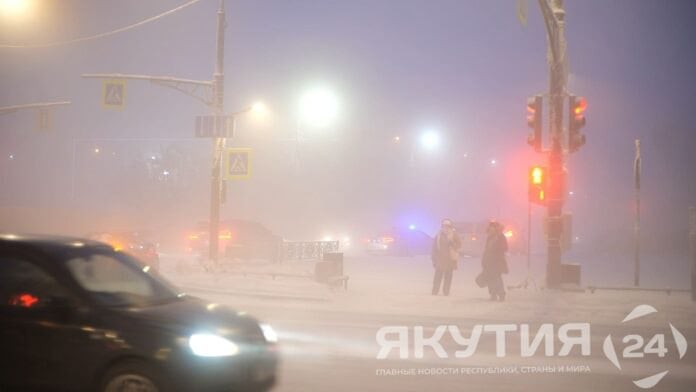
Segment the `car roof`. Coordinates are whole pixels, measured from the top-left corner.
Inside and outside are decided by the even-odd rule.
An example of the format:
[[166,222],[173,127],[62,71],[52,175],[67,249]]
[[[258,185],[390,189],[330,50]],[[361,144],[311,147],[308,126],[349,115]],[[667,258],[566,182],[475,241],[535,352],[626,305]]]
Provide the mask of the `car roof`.
[[5,245],[13,245],[27,248],[31,248],[47,252],[63,251],[68,250],[74,250],[77,248],[89,248],[112,249],[110,245],[93,240],[76,237],[49,235],[27,234],[0,233],[0,244]]

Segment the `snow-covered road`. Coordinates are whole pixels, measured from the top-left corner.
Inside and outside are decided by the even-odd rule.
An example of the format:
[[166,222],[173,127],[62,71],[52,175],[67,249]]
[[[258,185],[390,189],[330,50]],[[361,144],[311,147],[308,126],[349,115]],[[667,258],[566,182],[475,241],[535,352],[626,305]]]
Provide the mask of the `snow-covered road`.
[[[505,303],[489,302],[486,291],[476,288],[471,280],[478,268],[476,259],[464,264],[457,270],[451,297],[429,295],[431,268],[426,258],[346,257],[345,270],[351,277],[348,291],[331,290],[308,279],[273,279],[261,276],[243,276],[230,272],[213,274],[200,270],[184,256],[163,257],[162,273],[191,294],[247,311],[274,326],[279,334],[283,362],[277,391],[435,391],[489,390],[514,391],[546,390],[587,391],[634,391],[638,389],[632,381],[663,371],[670,371],[653,390],[660,391],[696,391],[696,354],[696,307],[685,294],[668,295],[655,292],[606,292],[588,293],[524,290],[513,290]],[[400,359],[395,350],[385,359],[376,359],[380,348],[376,338],[378,331],[385,326],[406,326],[412,335],[415,326],[423,326],[425,337],[432,336],[439,325],[455,325],[466,338],[477,325],[528,324],[533,335],[542,323],[555,326],[553,356],[546,356],[542,349],[529,358],[520,354],[520,330],[506,334],[506,354],[502,357],[496,356],[497,343],[492,332],[484,333],[474,354],[468,358],[455,358],[454,351],[463,348],[445,335],[441,342],[449,357],[440,359],[431,348],[425,347],[423,359],[415,359],[411,345],[409,359]],[[613,335],[620,358],[625,345],[621,338],[632,333],[644,336],[646,343],[654,334],[664,334],[667,354],[662,358],[653,353],[635,359],[621,358],[622,370],[617,369],[605,356],[602,345],[608,335]],[[558,328],[566,323],[587,323],[591,326],[590,353],[583,355],[577,347],[568,356],[559,356]],[[632,323],[621,322],[636,305],[649,304],[659,311]],[[669,327],[670,323],[679,328],[692,348],[680,359]],[[513,268],[511,282],[524,276],[524,270]]]

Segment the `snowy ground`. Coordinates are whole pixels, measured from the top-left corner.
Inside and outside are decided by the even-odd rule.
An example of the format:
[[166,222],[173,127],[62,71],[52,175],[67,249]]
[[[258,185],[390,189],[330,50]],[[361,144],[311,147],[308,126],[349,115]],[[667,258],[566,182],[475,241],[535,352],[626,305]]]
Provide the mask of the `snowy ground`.
[[[485,291],[473,284],[480,262],[474,258],[463,262],[455,275],[451,296],[430,296],[432,269],[427,257],[404,258],[357,255],[346,257],[344,270],[350,276],[348,290],[332,289],[303,277],[275,277],[256,273],[311,274],[312,263],[290,263],[279,266],[257,263],[228,265],[215,272],[207,272],[190,255],[163,255],[161,272],[188,293],[248,311],[274,326],[279,331],[283,361],[278,391],[421,391],[429,389],[440,391],[482,390],[528,391],[533,389],[581,391],[594,390],[630,391],[639,390],[631,381],[665,370],[670,372],[652,391],[696,391],[696,354],[696,305],[685,293],[598,291],[594,294],[527,289],[511,290],[505,303],[490,302]],[[456,325],[468,334],[476,324],[530,324],[534,332],[542,323],[553,323],[556,327],[569,322],[591,323],[592,355],[584,356],[575,351],[566,357],[546,357],[542,354],[523,359],[519,352],[519,333],[506,337],[511,352],[504,357],[496,357],[494,339],[483,340],[475,355],[468,359],[439,358],[428,348],[423,359],[400,359],[394,355],[382,360],[375,359],[379,349],[375,338],[377,331],[383,326],[423,326],[429,337],[438,325]],[[604,355],[602,343],[608,334],[614,336],[619,354],[624,347],[621,338],[629,334],[640,334],[647,342],[655,333],[665,333],[668,354],[663,358],[649,354],[641,359],[622,359],[622,371],[614,367]],[[485,367],[494,371],[552,365],[570,365],[568,373],[423,375],[425,371],[447,372],[456,369]],[[507,278],[507,285],[518,284],[526,275],[524,258],[514,257],[510,259],[511,273]],[[646,303],[656,308],[659,312],[631,323],[620,322],[634,307]],[[680,328],[691,348],[680,360],[668,323]],[[385,369],[401,369],[416,375],[384,375]],[[457,349],[453,342],[445,339],[443,343],[450,353]],[[535,270],[533,274],[541,280],[542,271]]]

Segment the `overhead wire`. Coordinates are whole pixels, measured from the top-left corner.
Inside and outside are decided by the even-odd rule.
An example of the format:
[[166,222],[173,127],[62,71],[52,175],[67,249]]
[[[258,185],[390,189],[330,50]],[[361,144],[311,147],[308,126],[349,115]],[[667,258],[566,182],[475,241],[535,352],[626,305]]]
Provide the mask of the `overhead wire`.
[[158,20],[182,10],[202,0],[190,0],[190,1],[170,10],[164,12],[135,23],[113,30],[93,35],[66,40],[39,44],[0,44],[0,49],[7,49],[11,48],[15,49],[20,48],[44,48],[62,46],[94,40],[106,37],[127,31]]

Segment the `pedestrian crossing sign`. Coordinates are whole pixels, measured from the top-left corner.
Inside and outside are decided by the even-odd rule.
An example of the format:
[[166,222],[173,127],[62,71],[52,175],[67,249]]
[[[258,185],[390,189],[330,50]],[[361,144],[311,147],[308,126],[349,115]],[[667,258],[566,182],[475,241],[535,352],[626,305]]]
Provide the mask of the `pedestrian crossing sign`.
[[126,85],[126,81],[122,79],[110,79],[103,81],[102,96],[102,107],[109,109],[121,109],[125,106]]
[[224,166],[225,180],[247,179],[251,177],[252,161],[252,149],[248,148],[228,148],[225,152]]

